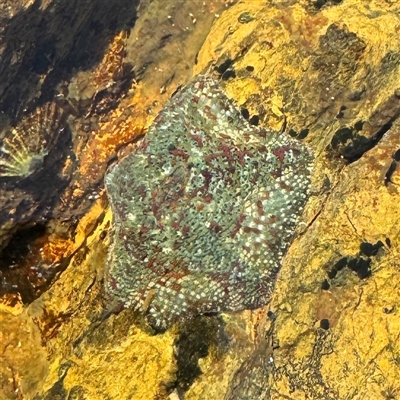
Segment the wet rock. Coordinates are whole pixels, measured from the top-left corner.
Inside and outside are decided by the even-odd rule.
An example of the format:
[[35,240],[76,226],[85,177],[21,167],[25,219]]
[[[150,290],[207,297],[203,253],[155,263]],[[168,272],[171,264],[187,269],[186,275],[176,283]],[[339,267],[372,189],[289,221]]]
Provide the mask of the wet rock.
[[[207,3],[203,13],[183,2],[159,9],[156,2],[142,3],[138,11],[138,19],[126,40],[126,62],[133,66],[137,83],[111,102],[111,112],[97,107],[87,122],[78,113],[68,118],[75,155],[79,155],[79,177],[70,191],[72,197],[63,197],[66,211],[71,203],[67,199],[92,195],[81,182],[100,182],[108,161],[130,150],[120,144],[133,142],[178,86],[187,82],[192,68],[195,75],[231,59],[237,76],[222,82],[225,89],[250,116],[259,115],[259,126],[269,126],[278,131],[285,126],[297,134],[307,129],[308,133],[302,140],[313,147],[318,156],[315,177],[315,194],[304,216],[305,225],[287,254],[270,306],[276,316],[273,329],[268,329],[268,309],[206,318],[223,318],[222,332],[206,351],[201,351],[202,336],[188,328],[176,326],[162,335],[152,336],[142,330],[138,316],[129,310],[103,320],[102,283],[111,219],[110,212],[103,213],[106,204],[94,199],[96,206],[76,226],[76,235],[68,236],[70,260],[56,281],[22,313],[22,301],[16,293],[2,298],[2,329],[1,397],[15,399],[20,391],[28,398],[62,395],[98,399],[167,398],[171,394],[189,399],[236,397],[254,393],[260,396],[320,399],[370,398],[395,397],[398,393],[400,350],[395,339],[399,327],[398,221],[399,187],[400,179],[397,153],[399,149],[398,82],[400,45],[397,36],[399,8],[397,2],[372,0],[366,5],[354,0],[328,1],[317,9],[312,0],[275,5],[258,2],[244,2],[217,9],[214,1]],[[14,29],[26,18],[25,7],[8,1],[2,3],[14,6],[0,13],[1,18],[21,17]],[[119,32],[114,32],[87,70],[92,73],[104,58],[104,52],[120,41]],[[33,67],[32,76],[42,74],[49,66],[48,61],[34,56],[28,65]],[[349,127],[352,134],[334,150],[331,145],[336,132]],[[178,371],[182,371],[186,356],[196,373],[177,380]],[[59,50],[41,44],[40,48],[53,60],[57,59]],[[101,36],[103,25],[93,24],[94,34],[88,36],[88,43]],[[188,340],[177,342],[181,331],[197,341],[198,348]],[[18,83],[17,88],[24,98],[33,98],[33,89],[23,91]],[[255,19],[243,24],[238,18],[247,12]],[[178,368],[174,344],[187,344],[181,348]],[[83,13],[77,19],[77,25],[92,14]],[[10,121],[15,113],[15,101],[8,111]],[[11,101],[17,97],[10,88],[6,98]],[[15,72],[6,73],[9,88]],[[329,321],[329,330],[321,326],[321,321]],[[99,6],[72,4],[72,8]],[[18,63],[23,59],[16,50],[14,54]],[[335,270],[335,277],[329,278],[326,273]],[[64,45],[76,51],[69,40]],[[219,16],[209,31],[216,12]],[[208,22],[201,26],[201,14]],[[207,333],[215,332],[212,322]],[[77,46],[87,49],[82,40]],[[49,77],[46,88],[53,87]],[[45,11],[50,4],[42,2]],[[196,36],[198,25],[202,33]]]

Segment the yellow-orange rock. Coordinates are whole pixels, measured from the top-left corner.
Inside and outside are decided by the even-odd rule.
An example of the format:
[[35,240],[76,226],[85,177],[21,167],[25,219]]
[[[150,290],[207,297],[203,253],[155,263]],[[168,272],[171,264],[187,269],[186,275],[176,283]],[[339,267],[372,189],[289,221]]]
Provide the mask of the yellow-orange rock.
[[[228,94],[264,124],[278,130],[287,124],[287,132],[310,144],[317,153],[314,195],[308,206],[298,236],[286,256],[271,304],[263,310],[198,320],[153,337],[140,326],[138,316],[128,311],[102,321],[102,273],[107,251],[107,233],[111,216],[100,200],[79,224],[68,267],[39,299],[24,307],[13,298],[1,308],[0,332],[4,341],[2,351],[0,397],[35,399],[69,398],[88,399],[164,399],[169,398],[202,399],[395,399],[400,395],[399,232],[399,144],[400,8],[396,1],[353,0],[318,2],[302,0],[298,2],[241,2],[213,11],[220,14],[211,27],[213,2],[183,10],[183,2],[145,4],[126,41],[127,63],[144,66],[139,81],[112,112],[101,118],[84,148],[93,150],[98,142],[105,161],[115,150],[119,137],[129,142],[138,132],[132,128],[146,126],[178,84],[184,83],[191,75],[209,70],[212,64],[218,67],[230,59],[229,71],[222,82]],[[203,36],[185,27],[198,24],[204,11]],[[150,42],[154,53],[144,51],[146,39],[151,31],[159,35]],[[164,40],[164,47],[157,48],[157,41],[166,34],[171,23],[173,36]],[[382,245],[371,253],[367,250],[380,241]],[[335,264],[345,258],[345,266],[339,270]],[[208,36],[199,52],[201,41],[209,30]],[[82,171],[90,171],[90,163],[82,167]],[[107,132],[116,132],[114,138],[107,137]],[[189,11],[198,21],[193,24]]]

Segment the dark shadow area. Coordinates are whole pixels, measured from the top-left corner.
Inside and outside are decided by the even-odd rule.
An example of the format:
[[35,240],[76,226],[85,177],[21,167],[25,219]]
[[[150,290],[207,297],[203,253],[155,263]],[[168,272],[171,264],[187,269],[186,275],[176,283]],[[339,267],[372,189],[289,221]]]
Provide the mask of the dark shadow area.
[[24,265],[30,257],[31,251],[31,243],[44,235],[46,230],[43,225],[36,225],[35,227],[20,231],[14,236],[6,248],[2,252],[0,259],[0,297],[7,293],[19,293],[24,303],[30,302],[37,297],[35,293],[41,284],[43,274],[34,267],[28,268]]
[[182,396],[190,387],[193,383],[202,373],[199,363],[199,359],[207,357],[211,351],[215,358],[227,351],[229,344],[229,338],[225,330],[225,322],[220,316],[214,317],[201,316],[193,319],[182,325],[182,330],[174,343],[176,360],[178,369],[176,373],[176,380],[172,389],[176,389]]
[[[44,7],[41,0],[37,0],[30,7],[16,15],[5,23],[5,28],[0,38],[2,69],[0,87],[0,111],[9,115],[11,119],[15,119],[21,110],[33,99],[40,103],[54,99],[54,88],[62,81],[68,81],[77,71],[90,69],[101,61],[111,39],[121,30],[130,28],[135,24],[138,0],[116,0],[112,1],[94,0],[89,2],[77,0],[54,1]],[[36,93],[40,89],[40,94]]]

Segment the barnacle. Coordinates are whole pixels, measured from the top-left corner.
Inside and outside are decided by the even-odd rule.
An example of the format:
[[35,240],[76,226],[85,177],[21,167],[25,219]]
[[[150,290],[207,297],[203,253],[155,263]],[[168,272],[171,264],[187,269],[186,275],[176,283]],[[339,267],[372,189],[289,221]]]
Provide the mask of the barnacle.
[[113,236],[105,279],[105,287],[112,305],[131,307],[142,312],[154,327],[164,329],[177,320],[208,312],[233,311],[256,308],[266,304],[270,299],[283,256],[291,241],[296,224],[309,195],[310,179],[314,158],[311,150],[298,141],[277,132],[252,126],[243,118],[239,110],[211,77],[199,76],[174,95],[170,102],[156,118],[147,135],[136,149],[108,172],[104,181],[113,213]]
[[24,117],[16,127],[6,130],[2,136],[0,148],[0,177],[13,177],[26,178],[42,167],[45,158],[49,153],[57,140],[58,134],[62,131],[63,119],[63,113],[56,103],[48,103],[43,106],[38,108],[32,113]]

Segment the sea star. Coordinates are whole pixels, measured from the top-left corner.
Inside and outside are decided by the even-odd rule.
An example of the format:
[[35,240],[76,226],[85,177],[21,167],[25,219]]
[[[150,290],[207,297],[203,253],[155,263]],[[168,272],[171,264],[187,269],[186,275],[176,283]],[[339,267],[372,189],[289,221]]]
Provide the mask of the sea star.
[[222,90],[216,80],[208,76],[198,76],[178,92],[156,118],[147,135],[136,149],[112,168],[105,177],[105,184],[113,213],[113,236],[105,279],[105,287],[111,302],[122,308],[131,307],[144,313],[152,326],[164,329],[177,320],[191,317],[197,314],[258,308],[269,302],[284,253],[291,241],[296,223],[309,196],[310,179],[314,157],[308,147],[284,134],[252,126],[244,119],[238,109]]

